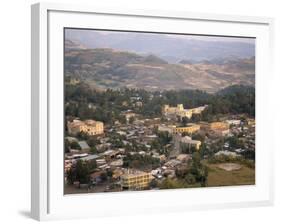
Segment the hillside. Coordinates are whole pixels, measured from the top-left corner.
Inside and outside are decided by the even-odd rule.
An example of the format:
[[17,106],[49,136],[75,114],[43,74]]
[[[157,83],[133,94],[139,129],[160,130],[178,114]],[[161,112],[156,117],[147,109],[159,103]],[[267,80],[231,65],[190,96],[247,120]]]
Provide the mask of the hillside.
[[85,80],[93,87],[98,89],[113,88],[139,88],[151,91],[160,90],[193,89],[200,89],[209,92],[214,92],[225,87],[236,84],[250,85],[254,85],[255,69],[255,62],[254,58],[246,59],[231,59],[214,63],[210,61],[204,61],[196,63],[184,63],[174,64],[168,63],[164,60],[154,55],[145,56],[126,51],[121,51],[107,48],[93,49],[72,48],[68,47],[65,53],[65,75]]

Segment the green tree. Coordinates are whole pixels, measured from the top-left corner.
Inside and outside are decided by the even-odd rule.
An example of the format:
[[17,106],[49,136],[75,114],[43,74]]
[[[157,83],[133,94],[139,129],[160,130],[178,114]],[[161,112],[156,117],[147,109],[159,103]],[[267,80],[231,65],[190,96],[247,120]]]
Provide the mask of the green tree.
[[80,181],[80,183],[88,183],[90,181],[89,170],[88,164],[80,160],[78,160],[76,166],[76,180]]
[[70,148],[70,145],[68,140],[66,138],[64,141],[64,149],[65,153],[68,153]]
[[156,179],[152,179],[154,180],[151,180],[149,184],[150,188],[153,188],[151,189],[156,188],[158,187],[158,183]]
[[81,183],[88,183],[90,180],[89,172],[89,168],[87,163],[80,160],[78,160],[75,166],[71,167],[67,172],[67,177],[68,183],[72,184],[74,181],[78,181]]
[[90,150],[90,151],[92,154],[96,154],[97,152],[97,148],[94,146],[92,146]]
[[70,144],[71,149],[76,149],[80,150],[81,148],[79,144],[75,141],[72,141]]
[[87,140],[87,144],[91,147],[94,147],[98,144],[100,144],[100,141],[94,136],[89,136]]
[[194,177],[195,176],[190,173],[189,173],[185,176],[185,180],[188,184],[192,184],[191,185],[196,183],[196,178]]
[[96,160],[91,160],[87,162],[89,172],[90,171],[91,172],[97,168],[97,164]]

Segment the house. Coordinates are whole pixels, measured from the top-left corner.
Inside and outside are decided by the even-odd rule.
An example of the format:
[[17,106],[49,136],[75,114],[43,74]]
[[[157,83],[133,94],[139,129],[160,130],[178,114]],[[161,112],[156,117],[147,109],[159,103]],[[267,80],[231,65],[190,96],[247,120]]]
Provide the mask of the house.
[[155,176],[162,173],[162,170],[159,168],[158,168],[154,170],[151,170],[151,175]]
[[123,159],[117,159],[119,160],[115,160],[110,163],[110,166],[115,167],[121,167],[123,164]]
[[159,125],[158,127],[158,131],[161,132],[167,132],[171,134],[173,133],[174,128],[176,128],[176,126],[175,125],[169,126],[163,125]]
[[144,136],[144,141],[146,141],[150,142],[158,137],[158,136],[154,134],[152,135],[148,135]]
[[80,159],[83,161],[88,161],[95,160],[99,158],[100,158],[100,156],[96,154],[92,154],[94,155],[89,155]]
[[74,142],[78,142],[78,139],[74,137],[68,137],[70,136],[66,137],[66,140],[70,143]]
[[139,151],[138,154],[141,155],[145,155],[147,153],[144,151]]
[[64,163],[65,163],[64,168],[65,172],[69,171],[72,167],[72,160],[65,160]]
[[178,155],[176,159],[182,162],[186,162],[192,159],[192,156],[189,154],[182,154]]
[[80,150],[78,149],[70,149],[69,152],[73,154],[80,153]]
[[126,136],[126,132],[122,131],[117,131],[116,133],[122,136]]
[[219,151],[213,155],[216,157],[225,156],[233,158],[239,157],[239,155],[237,153],[224,150],[220,151]]
[[166,157],[164,154],[162,154],[158,156],[158,160],[159,159],[161,163],[166,161],[167,158]]
[[173,168],[181,164],[182,163],[178,160],[176,159],[172,159],[168,161],[164,164],[166,168],[167,167],[171,167],[170,168],[172,167]]
[[[85,157],[89,156],[88,155],[88,153],[82,153],[78,154],[74,154],[71,156],[73,160],[74,159],[79,159]],[[70,159],[70,158],[69,157],[69,159]]]
[[112,143],[102,143],[104,144],[100,144],[96,145],[96,148],[99,153],[103,152],[108,149],[110,148],[111,144]]
[[174,169],[166,169],[165,171],[164,169],[163,175],[169,178],[174,178],[176,176],[175,171]]
[[101,165],[102,165],[106,164],[106,160],[104,159],[96,159],[96,162],[98,166]]
[[121,113],[125,116],[127,122],[129,122],[132,117],[133,119],[136,115],[136,113],[134,113],[130,110],[128,110],[124,112]]
[[118,150],[108,150],[103,153],[103,154],[107,160],[114,159],[119,153],[120,155],[120,151]]
[[119,168],[117,168],[113,170],[112,179],[115,180],[120,180],[122,175],[123,175],[123,170]]
[[210,129],[215,131],[218,130],[224,130],[229,129],[229,124],[226,122],[213,122],[211,123],[210,124]]
[[226,124],[227,123],[230,125],[235,125],[236,126],[241,124],[241,120],[226,120]]
[[86,141],[79,141],[78,143],[80,147],[83,152],[89,152],[90,148],[90,147],[87,143]]

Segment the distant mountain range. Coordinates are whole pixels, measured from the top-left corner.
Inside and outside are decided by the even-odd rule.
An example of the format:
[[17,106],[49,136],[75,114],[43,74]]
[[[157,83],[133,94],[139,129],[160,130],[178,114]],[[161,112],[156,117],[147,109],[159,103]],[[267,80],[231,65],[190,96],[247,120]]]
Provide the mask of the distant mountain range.
[[254,85],[255,81],[255,57],[247,58],[226,57],[221,59],[205,60],[199,62],[183,60],[178,63],[171,63],[153,54],[139,54],[132,52],[117,50],[109,48],[88,49],[85,45],[75,41],[66,40],[65,43],[65,75],[87,81],[93,87],[97,89],[116,88],[140,88],[152,91],[187,89],[197,89],[204,90],[208,92],[215,92],[221,89],[234,84]]
[[80,49],[87,49],[87,47],[86,47],[80,43],[80,42],[67,39],[66,39],[64,43],[65,47],[66,50],[69,51],[67,50]]
[[[182,60],[188,60],[197,61],[227,58],[247,58],[255,56],[255,45],[251,43],[235,41],[222,41],[221,39],[209,41],[197,39],[189,39],[183,38],[183,34],[182,36],[174,35],[175,36],[159,34],[137,33],[131,32],[129,36],[127,32],[110,32],[105,33],[101,32],[92,32],[72,29],[70,30],[66,30],[66,39],[76,42],[87,48],[93,49],[96,48],[108,48],[117,49],[123,51],[135,52],[141,55],[148,55],[152,54],[160,57],[170,63],[176,63]],[[174,37],[178,36],[178,38]]]

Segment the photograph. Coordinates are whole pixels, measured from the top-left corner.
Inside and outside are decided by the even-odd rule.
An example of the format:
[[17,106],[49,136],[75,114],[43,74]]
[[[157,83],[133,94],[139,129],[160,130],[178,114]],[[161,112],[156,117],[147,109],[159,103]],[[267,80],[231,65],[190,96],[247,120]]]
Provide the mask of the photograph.
[[64,140],[64,170],[59,172],[64,172],[64,194],[119,192],[171,189],[204,188],[255,185],[255,78],[256,38],[243,36],[222,36],[188,33],[174,33],[120,30],[87,29],[71,27],[64,27],[64,53],[63,57],[64,65]]

